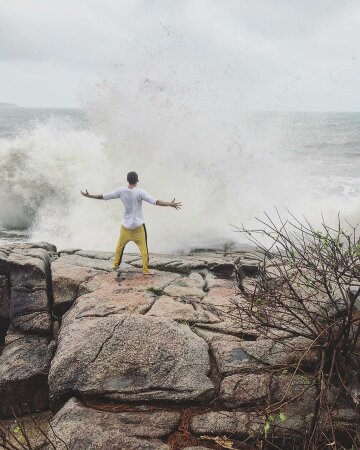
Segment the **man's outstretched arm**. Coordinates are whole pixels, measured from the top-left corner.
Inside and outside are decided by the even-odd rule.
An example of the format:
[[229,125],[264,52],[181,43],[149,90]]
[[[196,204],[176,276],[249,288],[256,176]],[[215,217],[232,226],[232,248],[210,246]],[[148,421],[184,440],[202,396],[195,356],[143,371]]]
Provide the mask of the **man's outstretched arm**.
[[80,191],[80,193],[84,196],[88,198],[99,199],[103,200],[104,199],[103,194],[88,194],[90,193],[86,190],[84,191]]
[[156,205],[161,206],[168,206],[172,207],[176,209],[181,209],[182,205],[182,203],[180,202],[175,202],[175,198],[170,202],[159,200],[156,201]]

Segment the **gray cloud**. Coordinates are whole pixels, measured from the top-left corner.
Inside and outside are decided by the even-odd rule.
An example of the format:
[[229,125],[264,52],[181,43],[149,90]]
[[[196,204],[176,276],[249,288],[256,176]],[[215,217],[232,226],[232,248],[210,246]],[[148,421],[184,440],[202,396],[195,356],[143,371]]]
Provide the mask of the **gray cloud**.
[[173,0],[71,1],[0,1],[0,69],[3,79],[0,89],[0,101],[12,101],[28,105],[76,105],[78,88],[107,75],[115,65],[129,71],[143,71],[145,77],[160,84],[172,77],[188,90],[197,89],[203,80],[205,89],[220,90],[226,101],[233,99],[244,109],[268,109],[359,110],[360,90],[360,54],[358,47],[360,32],[360,6],[358,2],[325,0],[312,1],[256,0],[250,2],[243,0]]

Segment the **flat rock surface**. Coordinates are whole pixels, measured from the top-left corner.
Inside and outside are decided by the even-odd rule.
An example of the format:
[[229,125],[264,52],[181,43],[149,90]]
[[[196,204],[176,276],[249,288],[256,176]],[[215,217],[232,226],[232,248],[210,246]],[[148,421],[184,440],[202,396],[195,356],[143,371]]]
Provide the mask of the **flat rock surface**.
[[90,268],[109,272],[112,271],[112,261],[109,259],[97,259],[93,257],[78,255],[80,254],[74,253],[76,254],[61,254],[60,259],[62,264],[80,267]]
[[[180,413],[176,412],[157,411],[145,412],[129,412],[117,413],[95,410],[84,406],[74,398],[68,401],[52,420],[52,427],[56,435],[60,437],[66,443],[68,450],[78,450],[82,449],[93,450],[119,450],[128,449],[135,450],[139,449],[150,450],[169,450],[169,448],[161,439],[174,430],[178,425],[180,418]],[[49,432],[56,445],[56,449],[65,450],[66,446]],[[52,445],[48,445],[45,449],[52,449]]]
[[71,311],[64,317],[58,340],[58,348],[52,363],[49,380],[51,398],[55,402],[76,392],[84,398],[96,396],[114,400],[134,401],[147,400],[196,401],[211,397],[214,387],[207,375],[210,370],[208,347],[205,341],[193,333],[188,326],[180,325],[175,322],[136,315],[131,316],[111,313],[105,317],[96,312],[93,316],[88,310],[86,316],[78,317]]

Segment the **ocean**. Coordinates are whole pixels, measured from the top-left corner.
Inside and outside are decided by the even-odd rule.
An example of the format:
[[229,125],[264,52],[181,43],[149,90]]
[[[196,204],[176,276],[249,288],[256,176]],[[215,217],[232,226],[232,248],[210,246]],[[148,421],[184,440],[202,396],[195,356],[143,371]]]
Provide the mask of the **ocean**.
[[47,240],[60,248],[73,247],[112,250],[116,242],[122,211],[119,202],[99,202],[82,197],[78,191],[85,189],[96,193],[109,191],[126,182],[126,173],[131,170],[139,171],[140,185],[153,195],[164,200],[176,199],[183,202],[183,209],[178,211],[144,205],[149,234],[151,251],[174,251],[240,240],[235,227],[243,223],[251,225],[264,211],[287,210],[317,223],[323,215],[331,221],[340,213],[348,220],[357,223],[359,216],[360,113],[245,112],[222,122],[217,118],[201,113],[200,120],[189,114],[158,114],[156,107],[149,115],[138,114],[134,107],[127,115],[127,109],[84,111],[78,109],[0,108],[0,243],[28,240]]

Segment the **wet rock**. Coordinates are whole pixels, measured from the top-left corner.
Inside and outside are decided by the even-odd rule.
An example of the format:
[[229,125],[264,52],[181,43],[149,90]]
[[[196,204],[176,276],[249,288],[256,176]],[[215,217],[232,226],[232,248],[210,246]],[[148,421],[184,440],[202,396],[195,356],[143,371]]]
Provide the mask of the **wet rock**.
[[50,362],[54,352],[54,344],[50,342],[45,338],[34,336],[19,336],[6,346],[0,357],[0,417],[8,417],[13,415],[13,410],[17,415],[39,410],[48,408],[48,392],[47,377],[50,366]]
[[192,432],[198,435],[208,434],[225,435],[223,434],[242,435],[246,435],[261,432],[265,422],[265,418],[255,413],[224,411],[219,411],[217,412],[210,412],[193,417],[191,424],[191,428]]
[[271,382],[271,376],[268,374],[236,374],[223,379],[220,386],[220,398],[225,407],[236,408],[242,405],[249,404],[253,404],[265,401],[270,392]]
[[102,317],[97,313],[92,316],[89,310],[86,316],[77,318],[71,309],[64,317],[58,340],[58,348],[52,363],[49,377],[50,395],[54,404],[76,392],[84,398],[98,397],[115,400],[136,401],[166,400],[175,402],[204,400],[209,398],[214,392],[214,386],[207,376],[210,370],[207,343],[189,330],[188,326],[180,325],[175,322],[137,315],[132,316],[115,314]]
[[[169,447],[160,440],[176,428],[180,419],[180,414],[176,412],[157,411],[141,412],[124,412],[116,413],[97,410],[86,407],[72,397],[55,416],[52,422],[52,427],[56,435],[67,444],[69,450],[85,449],[90,450],[121,450],[125,449],[134,450],[169,450]],[[65,444],[51,434],[58,450],[65,450]],[[53,448],[49,443],[45,450]]]

